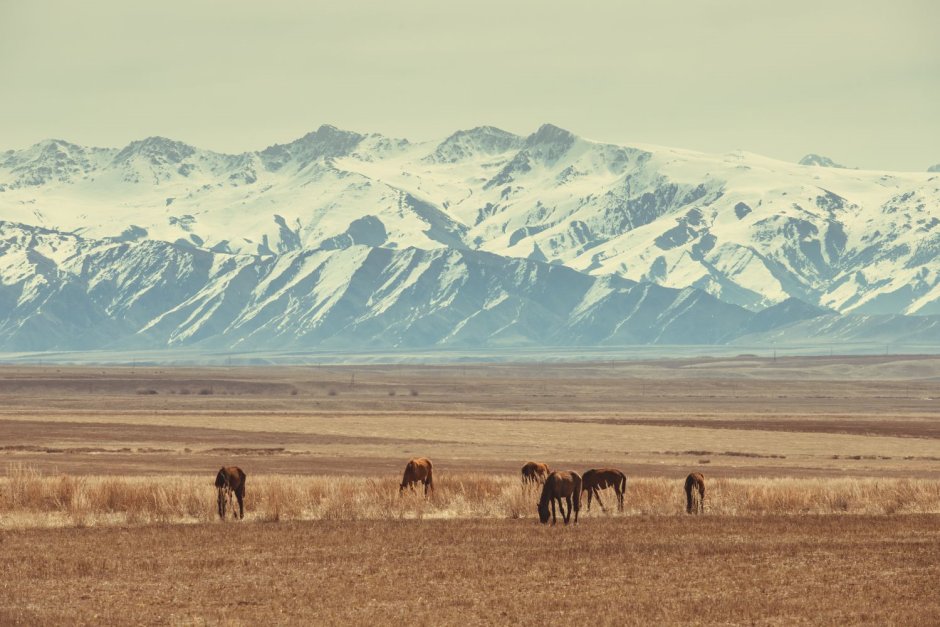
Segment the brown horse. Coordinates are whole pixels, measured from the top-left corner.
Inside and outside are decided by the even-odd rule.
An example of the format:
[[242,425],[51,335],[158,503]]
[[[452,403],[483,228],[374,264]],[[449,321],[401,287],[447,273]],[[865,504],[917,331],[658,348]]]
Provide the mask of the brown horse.
[[[220,517],[224,520],[226,511],[226,502],[231,503],[233,516],[242,519],[244,514],[243,503],[245,491],[246,475],[239,467],[232,466],[230,467],[222,467],[218,472],[215,481],[215,485],[217,489],[218,512]],[[239,509],[236,515],[233,499],[233,495],[237,499]]]
[[598,491],[611,487],[615,489],[616,494],[618,501],[618,509],[622,512],[624,508],[624,496],[627,485],[627,480],[625,474],[619,470],[611,468],[603,468],[601,469],[591,469],[586,471],[583,476],[583,489],[588,492],[587,502],[588,504],[587,509],[590,511],[592,496],[597,498],[598,502],[601,507],[602,511],[606,511]]
[[426,458],[414,458],[409,461],[406,466],[400,488],[400,494],[407,487],[413,488],[419,482],[423,483],[426,497],[430,491],[433,491],[433,483],[432,462]]
[[704,476],[700,473],[694,472],[689,474],[685,481],[685,491],[687,499],[687,513],[704,514],[704,509],[705,488],[704,481]]
[[551,471],[548,465],[544,463],[531,461],[524,464],[521,471],[523,484],[539,484],[543,483]]
[[[556,515],[555,502],[557,502],[566,526],[571,518],[572,506],[574,510],[574,523],[578,523],[578,515],[580,508],[580,499],[582,491],[582,477],[573,471],[554,471],[549,474],[544,483],[538,505],[539,521],[544,524],[548,522],[549,516],[549,503],[551,507],[552,524],[556,524]],[[563,497],[568,505],[567,514],[562,501]]]

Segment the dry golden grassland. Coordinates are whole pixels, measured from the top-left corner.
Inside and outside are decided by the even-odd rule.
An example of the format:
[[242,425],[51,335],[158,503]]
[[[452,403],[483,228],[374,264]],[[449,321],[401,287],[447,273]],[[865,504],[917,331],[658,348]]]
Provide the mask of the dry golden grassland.
[[[0,624],[375,624],[493,624],[591,621],[598,624],[797,623],[939,624],[940,596],[932,593],[940,576],[940,358],[903,356],[866,358],[706,359],[584,364],[219,368],[0,367]],[[563,469],[618,466],[629,476],[625,512],[584,511],[577,527],[538,525],[534,491],[522,488],[518,469],[533,458]],[[221,465],[238,465],[247,472],[246,520],[219,522],[216,512],[215,472]],[[435,495],[397,494],[404,462],[415,455],[434,459]],[[706,515],[684,515],[683,479],[693,469],[706,474]],[[603,494],[609,510],[616,500],[610,490]]]
[[[396,477],[371,477],[261,475],[249,477],[245,496],[246,521],[457,519],[535,519],[539,487],[522,485],[518,476],[474,473],[459,473],[438,478],[432,496],[426,499],[421,491],[407,491],[400,496]],[[144,477],[45,475],[29,467],[16,467],[0,480],[0,529],[67,526],[129,525],[210,522],[217,519],[216,490],[206,477],[175,475]],[[707,480],[706,514],[723,516],[853,514],[875,515],[926,513],[940,514],[940,482],[922,479],[822,478],[720,478]],[[583,502],[582,520],[613,517],[684,515],[685,501],[682,477],[670,478],[630,478],[622,515],[616,510],[613,490],[601,491],[607,512],[594,504],[589,514]]]

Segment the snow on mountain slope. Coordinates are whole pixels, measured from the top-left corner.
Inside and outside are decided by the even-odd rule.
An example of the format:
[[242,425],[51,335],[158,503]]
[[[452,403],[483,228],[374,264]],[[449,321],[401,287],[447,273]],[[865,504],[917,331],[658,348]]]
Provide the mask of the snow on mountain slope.
[[418,143],[324,127],[293,142],[239,155],[222,155],[163,138],[148,138],[119,149],[86,148],[53,139],[24,150],[0,153],[0,219],[81,235],[90,240],[171,242],[205,252],[279,256],[317,249],[341,250],[360,245],[396,250],[480,250],[506,257],[556,263],[597,276],[611,275],[678,289],[693,287],[754,311],[792,297],[841,312],[876,314],[940,314],[940,176],[932,173],[888,173],[791,164],[741,152],[721,156],[653,146],[619,146],[586,140],[549,124],[525,137],[488,127],[459,131],[444,140]]
[[641,285],[616,277],[592,277],[561,266],[497,256],[486,252],[442,248],[401,250],[355,245],[344,248],[301,250],[274,256],[241,255],[207,251],[188,245],[152,241],[99,240],[0,221],[0,303],[6,315],[0,321],[0,350],[159,348],[182,346],[242,349],[385,348],[589,345],[631,343],[716,343],[731,337],[752,313],[695,290],[673,290],[653,285]]
[[469,246],[505,255],[558,262],[594,274],[615,274],[677,288],[693,286],[740,305],[756,309],[792,297],[839,310],[872,313],[940,313],[940,177],[914,173],[885,173],[800,166],[745,153],[713,155],[649,146],[621,147],[587,141],[548,125],[500,154],[487,153],[437,168],[414,164],[407,154],[390,161],[364,163],[348,158],[337,160],[337,166],[408,189],[420,189],[428,201],[440,206],[468,226],[466,240]]

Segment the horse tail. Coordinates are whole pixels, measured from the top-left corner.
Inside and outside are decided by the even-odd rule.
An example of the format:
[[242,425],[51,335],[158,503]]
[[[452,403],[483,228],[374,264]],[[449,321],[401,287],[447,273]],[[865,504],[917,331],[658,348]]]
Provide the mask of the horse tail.
[[246,474],[239,467],[238,471],[239,485],[236,491],[237,496],[244,498],[246,486]]
[[625,494],[626,493],[627,485],[627,479],[625,474],[622,474],[621,477],[620,484],[620,488],[621,494]]
[[434,490],[433,479],[433,468],[432,464],[430,460],[428,460],[427,483],[428,488],[432,491]]
[[700,505],[701,511],[704,515],[704,512],[705,486],[704,477],[699,483],[700,501]]
[[583,484],[582,476],[575,472],[571,472],[574,483],[574,488],[573,503],[575,515],[574,518],[574,522],[577,523],[580,509]]
[[224,471],[224,467],[218,471],[215,481],[215,487],[219,488],[223,488],[227,484],[227,480]]

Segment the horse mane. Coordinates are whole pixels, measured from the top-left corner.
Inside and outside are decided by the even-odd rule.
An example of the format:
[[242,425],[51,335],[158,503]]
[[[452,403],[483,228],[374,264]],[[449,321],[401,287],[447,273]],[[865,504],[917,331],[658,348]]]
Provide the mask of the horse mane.
[[543,485],[538,505],[540,509],[547,506],[552,496],[555,475],[553,473],[547,478]]

